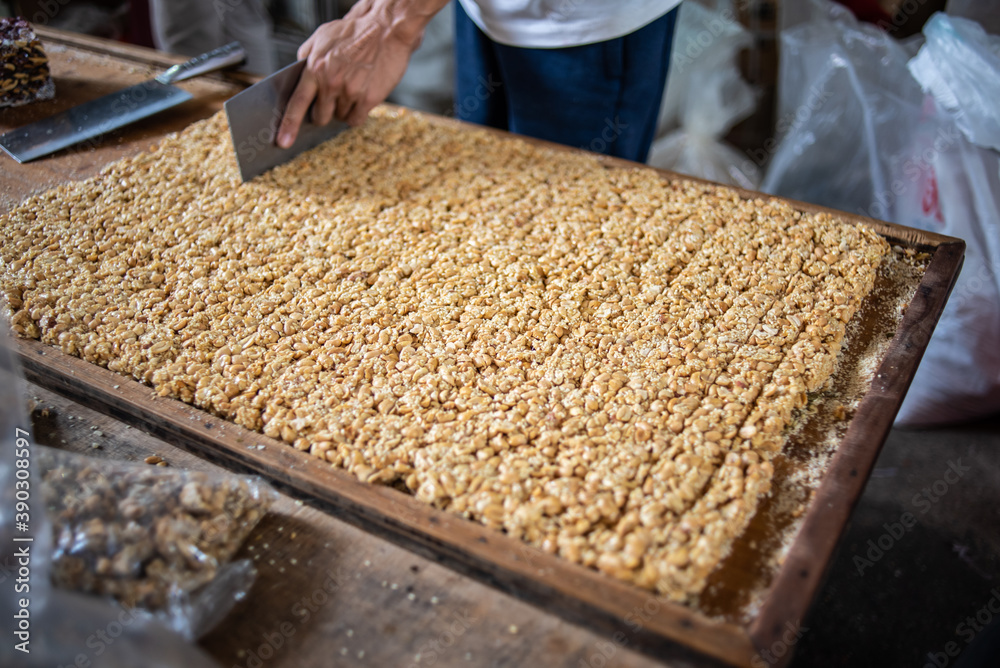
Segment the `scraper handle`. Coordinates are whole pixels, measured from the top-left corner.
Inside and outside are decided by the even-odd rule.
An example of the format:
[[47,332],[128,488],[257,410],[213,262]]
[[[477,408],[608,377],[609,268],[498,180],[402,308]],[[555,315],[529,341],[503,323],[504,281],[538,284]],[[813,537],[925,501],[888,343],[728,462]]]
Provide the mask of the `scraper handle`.
[[174,65],[156,78],[159,82],[167,85],[242,63],[246,60],[246,52],[239,43],[234,41],[224,46],[193,58],[185,63]]

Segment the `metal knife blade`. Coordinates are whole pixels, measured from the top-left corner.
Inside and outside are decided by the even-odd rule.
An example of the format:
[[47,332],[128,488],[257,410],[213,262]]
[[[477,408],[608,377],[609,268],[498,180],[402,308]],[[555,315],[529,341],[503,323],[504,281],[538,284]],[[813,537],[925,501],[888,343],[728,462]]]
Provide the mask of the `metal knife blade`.
[[8,132],[0,137],[0,146],[19,163],[27,162],[100,135],[184,102],[192,98],[191,94],[177,87],[162,84],[154,79],[82,104],[63,112]]
[[76,106],[52,116],[0,135],[0,147],[20,163],[27,162],[121,127],[192,99],[191,94],[170,84],[175,81],[180,81],[241,62],[245,59],[245,53],[238,43],[232,43],[171,68],[156,78]]
[[243,182],[247,181],[277,165],[281,164],[335,136],[350,126],[335,120],[324,126],[316,126],[309,121],[309,113],[303,123],[295,143],[287,149],[280,148],[275,142],[276,135],[289,100],[305,65],[304,59],[282,69],[229,99],[224,106],[228,118],[233,145]]

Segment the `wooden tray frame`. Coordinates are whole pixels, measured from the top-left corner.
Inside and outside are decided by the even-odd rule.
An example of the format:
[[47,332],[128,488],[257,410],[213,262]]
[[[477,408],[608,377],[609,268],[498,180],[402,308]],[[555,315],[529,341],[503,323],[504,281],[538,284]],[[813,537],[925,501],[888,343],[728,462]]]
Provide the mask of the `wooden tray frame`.
[[[819,486],[788,553],[751,621],[745,625],[715,621],[692,609],[659,599],[655,594],[549,554],[473,522],[436,509],[395,489],[367,484],[285,444],[220,419],[177,400],[158,398],[149,387],[35,341],[17,340],[15,345],[29,380],[230,468],[253,471],[324,503],[347,520],[582,625],[618,638],[630,618],[656,600],[655,614],[643,614],[640,628],[629,627],[628,644],[663,660],[711,665],[760,666],[760,652],[782,644],[789,625],[801,625],[886,437],[961,268],[965,247],[964,241],[786,199],[800,211],[831,213],[850,222],[868,224],[892,243],[932,254],[929,265],[879,366],[871,386],[858,407]],[[102,40],[69,38],[55,31],[46,31],[45,38],[90,49],[106,46]],[[150,51],[128,47],[110,51],[117,57],[160,63],[163,56],[142,57]],[[602,157],[604,165],[636,167],[635,163]],[[784,665],[791,658],[790,650],[770,665]],[[747,199],[770,196],[737,189]],[[662,171],[668,179],[689,178]],[[559,145],[538,142],[561,150],[576,151]],[[435,121],[452,125],[460,122],[441,118]]]
[[156,397],[151,388],[36,341],[15,341],[28,379],[200,455],[239,469],[253,471],[326,503],[363,528],[374,529],[400,543],[585,626],[613,635],[623,630],[624,621],[656,600],[656,614],[644,618],[642,627],[630,635],[634,645],[662,659],[696,659],[698,653],[735,666],[750,666],[759,652],[780,643],[789,625],[800,626],[883,444],[961,266],[965,243],[951,238],[933,238],[908,229],[867,221],[894,242],[918,247],[934,255],[878,369],[870,390],[861,402],[808,509],[802,525],[756,616],[747,627],[714,621],[686,607],[662,601],[652,593],[549,554],[473,522],[436,509],[395,489],[367,484],[281,442],[224,421],[177,400]]

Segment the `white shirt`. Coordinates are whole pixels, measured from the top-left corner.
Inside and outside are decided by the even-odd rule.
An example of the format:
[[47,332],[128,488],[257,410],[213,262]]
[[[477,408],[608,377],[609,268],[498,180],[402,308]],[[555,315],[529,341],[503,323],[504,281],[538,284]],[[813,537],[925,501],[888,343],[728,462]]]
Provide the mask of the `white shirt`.
[[576,46],[609,40],[631,33],[665,14],[679,4],[682,0],[459,0],[471,19],[495,42],[513,46],[532,48],[554,48]]

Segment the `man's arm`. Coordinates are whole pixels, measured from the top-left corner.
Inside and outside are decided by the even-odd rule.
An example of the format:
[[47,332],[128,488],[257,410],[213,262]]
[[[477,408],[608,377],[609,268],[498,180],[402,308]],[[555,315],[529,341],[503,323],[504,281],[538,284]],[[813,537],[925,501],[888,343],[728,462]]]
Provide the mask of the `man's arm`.
[[364,122],[370,110],[385,99],[404,75],[411,53],[419,46],[425,27],[434,15],[447,4],[448,0],[361,0],[341,19],[321,25],[298,50],[298,58],[308,60],[289,103],[278,134],[278,144],[286,148],[293,144],[303,120],[314,100],[312,122],[318,125],[326,125],[333,117],[357,126]]

